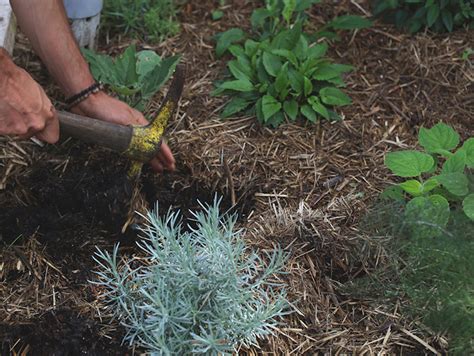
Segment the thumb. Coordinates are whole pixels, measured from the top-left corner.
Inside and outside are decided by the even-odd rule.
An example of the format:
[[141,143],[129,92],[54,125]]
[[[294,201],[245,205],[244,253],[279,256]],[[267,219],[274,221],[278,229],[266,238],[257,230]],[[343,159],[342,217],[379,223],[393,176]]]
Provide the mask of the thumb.
[[36,137],[41,140],[46,142],[52,144],[56,143],[59,139],[60,133],[59,125],[59,121],[57,115],[57,114],[54,110],[53,117],[53,118],[48,120],[46,124],[44,129],[40,132],[36,134]]

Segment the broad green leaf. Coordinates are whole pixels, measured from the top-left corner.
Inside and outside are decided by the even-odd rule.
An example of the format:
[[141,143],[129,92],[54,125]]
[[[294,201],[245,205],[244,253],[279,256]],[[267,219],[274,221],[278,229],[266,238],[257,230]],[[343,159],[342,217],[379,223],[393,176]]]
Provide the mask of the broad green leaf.
[[433,167],[434,163],[434,159],[428,154],[423,153],[416,151],[408,150],[406,151],[402,151],[390,153],[387,153],[385,157],[385,164],[392,172],[394,174],[401,177],[416,177],[420,175],[425,172],[427,172]]
[[285,112],[292,121],[296,120],[298,114],[299,106],[296,100],[292,99],[293,100],[289,100],[285,101],[283,107]]
[[456,196],[463,196],[468,195],[469,191],[468,187],[469,183],[467,176],[462,173],[457,172],[453,173],[449,173],[441,174],[434,178],[450,193]]
[[223,33],[219,34],[218,37],[216,47],[216,53],[219,58],[228,50],[231,45],[244,39],[245,38],[245,34],[241,29],[237,28],[232,28]]
[[260,8],[255,10],[254,10],[251,16],[251,24],[254,29],[255,29],[259,28],[263,26],[265,22],[265,20],[271,16],[271,12],[266,9]]
[[259,42],[253,41],[255,40],[247,39],[244,44],[245,52],[248,57],[252,57],[257,51],[259,47]]
[[422,27],[424,23],[420,20],[412,20],[410,23],[409,27],[408,25],[408,32],[413,34],[414,33],[418,32]]
[[283,0],[284,6],[282,13],[282,15],[286,22],[289,24],[291,20],[296,7],[296,0]]
[[220,20],[224,16],[224,12],[221,10],[213,10],[211,14],[212,20],[216,21]]
[[318,97],[314,96],[312,96],[308,99],[308,103],[311,105],[312,109],[326,119],[330,119],[330,115],[327,109],[321,102]]
[[292,64],[296,67],[298,65],[298,61],[295,55],[291,51],[283,49],[273,49],[271,53],[278,56],[282,57],[286,59]]
[[249,61],[244,49],[241,45],[236,44],[232,44],[234,45],[229,46],[228,50],[234,57],[239,58],[243,58],[248,62],[245,62],[249,65],[250,65],[250,61]]
[[441,150],[450,151],[454,149],[458,146],[460,140],[459,136],[455,130],[449,126],[443,123],[438,123],[430,129],[421,128],[419,132],[419,142],[422,147],[424,147],[427,152],[434,153],[440,153]]
[[430,178],[430,179],[423,183],[423,192],[426,193],[431,191],[439,186],[439,182],[434,178]]
[[155,51],[149,50],[145,50],[137,53],[136,58],[137,56],[137,72],[141,78],[142,78],[151,71],[158,65],[161,63],[161,58]]
[[474,221],[474,193],[473,193],[469,195],[463,200],[463,210],[466,215],[470,219]]
[[119,78],[121,84],[125,86],[132,86],[138,82],[137,65],[136,50],[134,45],[127,48],[124,52],[115,59],[114,68],[117,78]]
[[466,163],[466,152],[461,149],[454,154],[449,158],[447,159],[442,168],[442,173],[451,173],[458,172],[463,173],[465,169]]
[[434,4],[428,8],[427,15],[427,23],[428,27],[430,27],[435,23],[438,18],[440,14],[440,9],[438,5],[436,4]]
[[257,75],[258,81],[261,83],[267,84],[273,81],[273,79],[267,72],[263,64],[263,62],[262,58],[259,58],[257,61],[256,65]]
[[353,67],[348,65],[335,64],[327,63],[323,63],[322,65],[313,72],[313,78],[319,80],[327,80],[340,76],[342,73],[347,72],[353,70]]
[[306,104],[301,107],[301,112],[303,116],[304,116],[310,121],[314,123],[315,123],[317,119],[317,115],[315,111],[311,108],[311,106]]
[[278,126],[284,122],[285,118],[285,117],[282,111],[278,111],[277,113],[270,117],[266,123],[266,125],[268,125],[274,128],[278,127]]
[[234,97],[227,103],[224,109],[221,114],[223,118],[225,118],[229,117],[246,109],[251,103],[245,99],[238,97]]
[[263,63],[264,67],[268,74],[274,77],[276,77],[280,69],[281,69],[282,63],[279,57],[268,52],[264,52],[262,58]]
[[311,58],[319,58],[323,57],[326,53],[328,49],[328,47],[327,43],[320,43],[322,44],[317,44],[313,46],[308,49],[308,57]]
[[340,121],[344,118],[336,112],[332,110],[328,109],[329,115],[329,120],[334,121]]
[[380,197],[383,199],[393,200],[398,201],[405,201],[404,191],[403,190],[400,186],[396,185],[388,187],[381,193]]
[[332,78],[326,80],[328,81],[328,82],[334,85],[339,88],[347,86],[346,85],[346,84],[343,80],[341,76],[340,76]]
[[262,99],[262,109],[264,121],[267,122],[270,117],[271,117],[278,112],[282,108],[282,104],[278,101],[272,96],[268,95],[264,95]]
[[448,223],[450,215],[450,210],[449,203],[445,198],[440,195],[433,195],[428,197],[416,197],[407,203],[405,210],[405,223],[410,227],[411,233],[411,238],[434,238],[443,235],[445,229]]
[[104,55],[99,54],[87,49],[82,49],[82,53],[88,62],[92,73],[95,79],[102,82],[107,84],[114,85],[122,84],[119,80],[115,75],[115,71],[113,70],[114,64],[113,60],[110,56]]
[[461,149],[463,151],[466,153],[466,163],[469,168],[474,168],[474,138],[470,138],[466,141],[465,141]]
[[288,30],[284,30],[278,33],[272,41],[272,49],[281,49],[292,50],[297,44],[302,34],[303,21],[298,21],[292,28]]
[[327,26],[336,29],[346,30],[359,29],[367,28],[372,26],[372,21],[366,18],[361,17],[356,15],[346,15],[334,18]]
[[247,69],[242,66],[238,61],[234,60],[228,62],[228,67],[230,71],[235,78],[239,80],[250,81],[250,77],[247,71],[247,73],[246,74]]
[[250,81],[246,80],[238,79],[240,80],[229,81],[222,83],[219,87],[223,89],[232,90],[242,92],[249,92],[253,90],[254,88],[253,84]]
[[300,12],[309,9],[313,4],[317,4],[321,2],[321,0],[298,0],[297,3],[295,10],[295,11]]
[[304,36],[300,36],[300,37],[297,43],[292,52],[296,55],[296,57],[302,61],[308,58],[308,42]]
[[313,90],[313,85],[310,79],[305,76],[304,77],[304,95],[307,96],[311,95],[311,94]]
[[289,85],[288,72],[288,62],[286,62],[281,68],[281,69],[277,75],[277,77],[275,83],[275,88],[280,95]]
[[443,10],[441,14],[443,23],[448,31],[448,32],[452,32],[454,24],[453,16],[451,12],[448,10]]
[[299,95],[303,94],[304,86],[304,76],[300,73],[294,70],[290,69],[288,74],[290,82],[291,88],[295,91],[297,95]]
[[351,104],[351,99],[344,93],[340,90],[334,87],[325,87],[320,90],[319,94],[323,103],[330,105],[341,106]]
[[164,59],[151,71],[143,77],[142,82],[142,94],[145,99],[151,98],[173,74],[176,67],[180,59],[180,56],[173,56]]
[[423,194],[423,185],[417,180],[409,180],[399,184],[400,187],[406,192],[411,195],[415,197],[419,196]]

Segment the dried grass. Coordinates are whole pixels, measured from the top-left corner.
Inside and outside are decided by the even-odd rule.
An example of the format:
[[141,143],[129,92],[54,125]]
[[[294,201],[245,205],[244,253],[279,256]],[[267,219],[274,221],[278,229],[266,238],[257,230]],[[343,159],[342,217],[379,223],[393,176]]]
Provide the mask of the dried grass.
[[[422,328],[415,321],[407,320],[401,313],[404,301],[392,305],[375,305],[367,300],[356,300],[340,292],[340,284],[361,274],[370,273],[377,264],[383,264],[385,251],[380,246],[375,255],[361,255],[358,266],[351,265],[349,257],[353,246],[361,237],[357,226],[367,207],[392,178],[382,166],[384,154],[390,150],[413,145],[418,127],[442,120],[451,124],[466,138],[474,134],[473,64],[461,59],[462,52],[473,43],[473,32],[460,31],[447,36],[424,33],[412,36],[397,32],[392,28],[379,23],[374,28],[345,35],[331,53],[338,61],[354,65],[358,69],[347,77],[347,90],[355,104],[340,110],[345,121],[338,123],[322,123],[317,125],[287,124],[274,131],[260,127],[253,118],[236,118],[223,121],[217,116],[224,100],[209,95],[214,80],[221,75],[224,62],[215,60],[211,35],[227,28],[248,23],[251,5],[243,1],[232,1],[223,21],[211,22],[208,15],[213,1],[189,2],[182,14],[182,34],[157,46],[145,46],[164,54],[183,53],[188,76],[180,111],[168,131],[171,146],[176,154],[180,170],[192,172],[185,180],[198,179],[211,189],[221,188],[234,195],[237,204],[249,199],[255,202],[254,210],[243,224],[249,244],[263,251],[279,243],[290,253],[286,282],[295,310],[275,336],[261,342],[261,350],[241,350],[248,354],[307,354],[311,353],[344,354],[444,353],[447,340]],[[0,299],[5,307],[0,316],[13,324],[53,306],[54,287],[71,294],[61,300],[78,305],[97,319],[99,300],[86,304],[77,286],[71,285],[32,239],[19,248],[31,265],[29,270],[12,248],[2,249],[2,274],[22,267],[22,276],[11,285],[0,276]],[[33,144],[0,139],[0,201],[15,199],[28,202],[15,185],[15,177],[25,173],[33,160],[42,159],[42,150]],[[54,98],[61,98],[28,48],[20,43],[16,59],[29,69]],[[350,12],[361,14],[369,11],[366,2],[345,0],[324,8],[324,17]],[[123,41],[118,45],[112,41],[102,47],[109,52],[119,52],[127,43]],[[319,13],[312,13],[312,21],[319,24],[323,19]]]

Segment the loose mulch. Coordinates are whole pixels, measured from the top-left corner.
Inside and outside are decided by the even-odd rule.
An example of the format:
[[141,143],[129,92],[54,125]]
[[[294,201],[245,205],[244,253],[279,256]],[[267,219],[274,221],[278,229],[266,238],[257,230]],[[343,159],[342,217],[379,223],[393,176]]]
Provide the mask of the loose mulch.
[[[208,16],[217,4],[211,1],[189,2],[181,12],[182,34],[157,46],[137,42],[138,47],[153,49],[162,54],[182,53],[187,70],[187,83],[179,112],[168,130],[169,141],[178,161],[178,171],[158,177],[145,172],[140,203],[132,206],[140,211],[158,202],[160,212],[176,207],[184,212],[197,207],[197,201],[210,202],[216,193],[224,197],[223,208],[230,208],[234,202],[249,244],[262,252],[280,244],[290,255],[285,280],[294,310],[274,336],[260,341],[260,348],[240,351],[249,354],[313,354],[319,352],[330,354],[425,354],[446,352],[449,340],[446,335],[437,335],[403,314],[405,299],[383,304],[351,297],[342,288],[343,284],[369,274],[386,261],[383,246],[366,250],[354,249],[362,241],[371,239],[360,231],[362,218],[381,190],[393,179],[382,165],[385,152],[415,145],[417,131],[421,125],[429,126],[441,120],[453,125],[465,139],[474,134],[474,65],[461,59],[463,51],[473,44],[473,32],[461,30],[448,35],[426,33],[410,36],[379,22],[373,28],[344,34],[332,48],[330,55],[337,61],[355,66],[356,70],[346,78],[347,91],[355,103],[340,110],[344,122],[311,124],[286,124],[275,130],[260,127],[251,116],[221,121],[218,114],[225,101],[209,94],[225,67],[225,61],[214,58],[212,35],[235,26],[247,26],[254,2],[227,1],[224,20],[213,22]],[[111,318],[96,286],[91,284],[96,266],[92,258],[96,246],[109,249],[120,241],[124,255],[136,253],[133,223],[123,235],[122,228],[130,212],[129,189],[124,179],[128,161],[107,151],[66,139],[57,145],[41,147],[34,143],[0,138],[0,299],[0,353],[25,355],[132,354],[140,352],[121,344],[123,330]],[[14,57],[17,63],[26,68],[60,105],[62,97],[23,37],[19,35]],[[317,26],[333,16],[349,13],[369,15],[369,7],[365,1],[345,0],[315,7],[310,16],[312,25]],[[100,50],[117,54],[132,41],[125,39],[114,39],[100,44]],[[159,105],[158,97],[150,111]]]

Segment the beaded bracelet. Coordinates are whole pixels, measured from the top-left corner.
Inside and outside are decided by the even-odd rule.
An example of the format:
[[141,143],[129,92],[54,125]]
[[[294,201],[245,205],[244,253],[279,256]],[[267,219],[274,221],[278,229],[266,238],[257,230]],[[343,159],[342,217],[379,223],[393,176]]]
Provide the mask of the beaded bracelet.
[[91,95],[96,93],[104,89],[104,85],[100,82],[96,82],[87,88],[83,90],[77,94],[71,96],[65,100],[66,106],[67,104],[67,109],[70,109],[86,99]]

